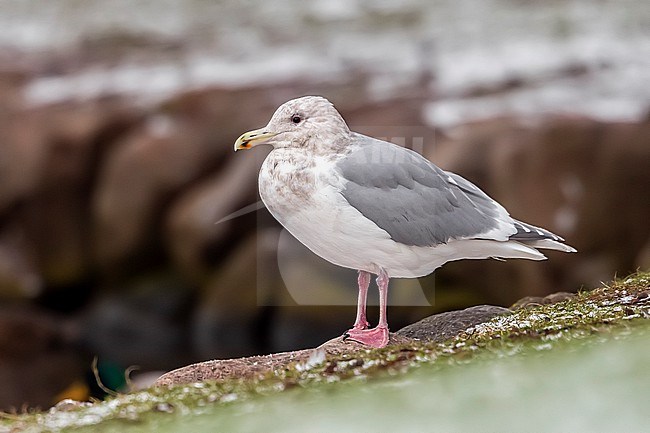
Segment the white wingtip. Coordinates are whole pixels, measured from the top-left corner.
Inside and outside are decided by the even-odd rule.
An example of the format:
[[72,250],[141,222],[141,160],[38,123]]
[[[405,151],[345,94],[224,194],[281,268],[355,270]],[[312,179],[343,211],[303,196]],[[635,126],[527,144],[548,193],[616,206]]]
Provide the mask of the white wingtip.
[[536,248],[547,249],[555,250],[564,252],[571,253],[577,252],[577,250],[569,245],[556,241],[549,239],[540,239],[542,240],[529,241],[525,242],[525,245]]

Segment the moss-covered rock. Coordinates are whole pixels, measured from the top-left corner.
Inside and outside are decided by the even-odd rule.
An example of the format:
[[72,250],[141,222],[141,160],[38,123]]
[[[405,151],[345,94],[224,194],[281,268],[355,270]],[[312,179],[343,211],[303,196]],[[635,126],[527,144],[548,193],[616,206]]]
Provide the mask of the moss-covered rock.
[[[490,429],[521,429],[527,419],[541,423],[528,425],[531,430],[551,430],[567,424],[565,419],[556,419],[560,401],[573,406],[564,408],[574,426],[590,426],[598,430],[614,422],[634,422],[638,430],[640,421],[632,416],[642,401],[641,394],[650,384],[646,369],[650,354],[650,305],[650,273],[640,273],[554,304],[525,307],[470,328],[454,338],[440,343],[413,343],[376,350],[362,350],[323,358],[316,356],[261,376],[153,389],[114,397],[102,402],[85,403],[63,402],[47,412],[5,416],[0,422],[0,431],[135,431],[260,431],[303,431],[309,427],[329,431],[363,421],[363,426],[400,426],[409,431],[420,431],[426,426],[438,426],[444,430],[467,430],[481,426]],[[611,414],[617,410],[629,414],[628,418],[617,420]],[[510,407],[519,412],[499,412]]]

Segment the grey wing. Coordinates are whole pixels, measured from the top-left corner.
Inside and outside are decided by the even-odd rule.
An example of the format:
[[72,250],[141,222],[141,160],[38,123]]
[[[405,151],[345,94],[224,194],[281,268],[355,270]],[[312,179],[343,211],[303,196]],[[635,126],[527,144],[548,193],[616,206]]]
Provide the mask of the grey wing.
[[417,153],[383,141],[357,134],[353,151],[338,162],[338,167],[345,181],[345,185],[341,192],[344,198],[362,214],[388,233],[394,241],[413,246],[433,246],[448,242],[453,239],[465,239],[472,238],[506,240],[517,231],[513,221],[502,207],[470,182],[457,175],[443,171]]

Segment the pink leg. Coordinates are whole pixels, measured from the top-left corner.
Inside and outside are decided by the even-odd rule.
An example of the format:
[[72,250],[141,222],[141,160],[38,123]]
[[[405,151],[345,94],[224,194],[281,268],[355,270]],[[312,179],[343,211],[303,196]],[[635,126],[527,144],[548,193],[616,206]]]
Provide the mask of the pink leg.
[[367,293],[370,282],[371,277],[370,273],[359,270],[358,273],[358,284],[359,292],[358,296],[357,313],[356,319],[352,329],[362,330],[367,329],[369,325],[366,316],[366,307]]
[[389,281],[389,277],[385,270],[381,269],[381,270],[377,278],[377,283],[379,291],[380,310],[380,314],[379,319],[378,328],[382,328],[388,330],[387,316],[386,312],[387,304],[388,287]]
[[369,346],[379,348],[384,347],[388,344],[389,338],[389,333],[386,314],[387,298],[389,277],[385,270],[382,269],[377,278],[377,284],[379,289],[380,311],[379,324],[374,329],[362,329],[352,328],[344,334],[344,340],[349,339],[356,341]]

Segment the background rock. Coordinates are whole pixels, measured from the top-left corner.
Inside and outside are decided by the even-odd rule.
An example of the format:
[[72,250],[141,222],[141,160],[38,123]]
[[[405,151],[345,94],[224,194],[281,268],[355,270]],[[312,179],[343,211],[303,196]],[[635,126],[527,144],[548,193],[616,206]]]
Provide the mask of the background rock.
[[55,403],[54,396],[60,393],[76,380],[83,377],[85,371],[84,358],[66,338],[63,330],[64,322],[43,310],[32,307],[14,307],[10,309],[4,306],[0,310],[0,381],[2,388],[0,395],[0,407],[19,409],[16,403],[21,401],[28,402],[33,406],[48,407]]
[[[650,236],[650,225],[645,223],[650,215],[650,196],[643,191],[650,179],[647,169],[650,165],[650,124],[605,123],[583,118],[548,117],[542,125],[527,126],[519,119],[501,119],[467,126],[449,134],[456,138],[439,141],[429,156],[442,167],[463,174],[504,205],[514,217],[546,228],[561,235],[580,252],[558,259],[560,254],[548,251],[549,261],[542,263],[515,261],[502,265],[500,270],[485,262],[450,263],[440,271],[441,277],[452,279],[461,285],[501,296],[500,302],[506,304],[514,297],[532,294],[544,295],[556,288],[578,287],[581,283],[592,287],[622,269],[632,273],[639,266],[644,244]],[[518,287],[525,287],[526,293],[511,291]],[[474,275],[485,275],[477,280]],[[506,287],[508,292],[500,293]]]

